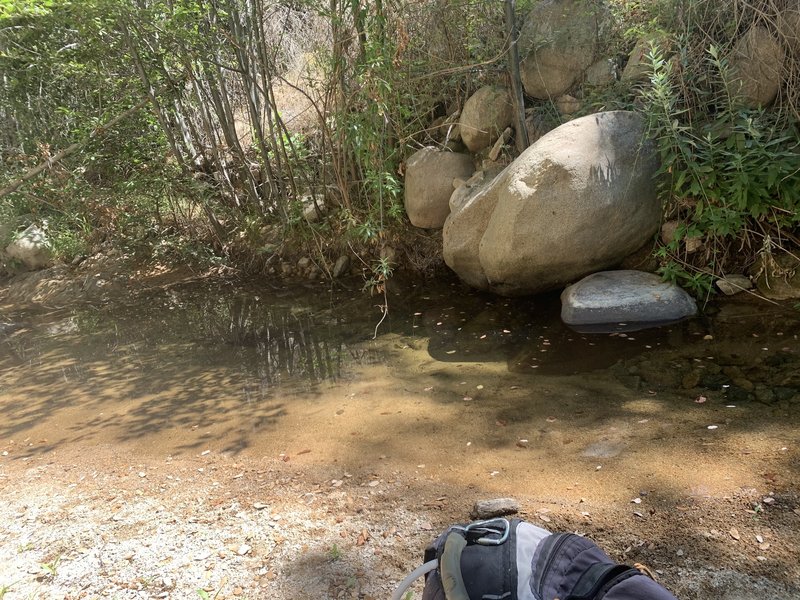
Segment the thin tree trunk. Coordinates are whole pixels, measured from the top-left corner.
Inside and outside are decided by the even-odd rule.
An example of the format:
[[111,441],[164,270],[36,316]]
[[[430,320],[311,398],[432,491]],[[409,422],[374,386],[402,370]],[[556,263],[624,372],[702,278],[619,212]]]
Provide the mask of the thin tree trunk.
[[146,71],[141,61],[140,55],[134,44],[127,26],[123,23],[123,31],[128,48],[133,58],[135,66],[149,98],[153,105],[156,116],[166,137],[171,150],[181,170],[184,174],[188,174],[188,169],[183,155],[176,141],[166,114],[151,83]]
[[515,9],[516,0],[505,0],[505,13],[507,33],[509,39],[508,58],[512,89],[512,99],[516,121],[516,144],[518,152],[522,152],[529,146],[529,137],[525,117],[524,96],[519,67],[520,63],[519,52],[517,44],[519,34],[516,22]]

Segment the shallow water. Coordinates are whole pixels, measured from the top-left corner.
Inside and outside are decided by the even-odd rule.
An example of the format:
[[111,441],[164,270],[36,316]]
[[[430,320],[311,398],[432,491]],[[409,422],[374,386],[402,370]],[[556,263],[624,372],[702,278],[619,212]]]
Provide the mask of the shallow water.
[[715,494],[746,485],[764,468],[784,470],[787,485],[796,480],[800,415],[800,320],[792,308],[742,302],[707,308],[706,315],[671,326],[624,334],[579,334],[560,323],[558,296],[511,300],[473,293],[454,281],[430,285],[411,284],[391,290],[387,317],[381,321],[383,297],[368,297],[359,290],[301,289],[279,292],[222,285],[174,288],[121,304],[45,312],[19,311],[3,315],[0,337],[0,445],[19,459],[67,447],[107,445],[135,455],[217,452],[281,455],[287,459],[348,464],[382,460],[423,470],[427,475],[483,481],[514,477],[518,486],[534,488],[542,478],[562,478],[578,489],[597,479],[612,460],[618,473],[608,488],[643,486],[666,480],[686,493]]

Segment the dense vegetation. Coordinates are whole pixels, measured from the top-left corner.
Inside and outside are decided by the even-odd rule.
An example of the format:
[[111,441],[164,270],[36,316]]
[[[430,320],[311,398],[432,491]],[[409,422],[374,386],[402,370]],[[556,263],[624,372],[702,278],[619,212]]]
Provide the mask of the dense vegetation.
[[[437,236],[407,226],[402,205],[402,160],[422,144],[443,144],[448,122],[472,91],[487,82],[507,82],[505,3],[459,0],[0,0],[0,189],[0,243],[31,222],[46,226],[57,254],[68,260],[105,241],[152,258],[223,263],[244,272],[270,272],[284,255],[309,254],[326,272],[342,252],[356,254],[369,266],[374,282],[386,277],[395,261],[425,272],[439,261]],[[665,274],[703,293],[714,277],[797,251],[800,195],[800,155],[798,147],[799,55],[787,53],[780,96],[769,110],[742,108],[726,61],[735,37],[756,22],[781,35],[779,16],[788,4],[782,0],[611,0],[617,20],[604,51],[622,66],[637,39],[652,38],[647,81],[582,91],[584,112],[623,107],[646,112],[662,153],[664,219],[679,222],[673,238],[654,248]],[[550,103],[527,101],[545,119],[564,120]],[[48,167],[22,185],[7,187],[43,161]],[[521,19],[537,0],[519,0],[515,7]]]

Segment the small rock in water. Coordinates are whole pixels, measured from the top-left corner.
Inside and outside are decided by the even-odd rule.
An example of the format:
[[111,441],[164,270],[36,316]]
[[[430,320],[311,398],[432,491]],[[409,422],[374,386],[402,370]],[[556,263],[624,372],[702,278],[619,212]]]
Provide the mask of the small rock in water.
[[753,284],[749,277],[742,275],[737,275],[729,275],[716,281],[717,288],[724,294],[729,296],[752,288]]
[[346,274],[350,267],[350,258],[346,255],[340,255],[335,264],[333,269],[332,274],[334,278],[338,278]]
[[474,519],[488,519],[505,515],[516,514],[520,509],[519,504],[514,498],[498,498],[487,500],[479,501],[474,504],[470,517]]

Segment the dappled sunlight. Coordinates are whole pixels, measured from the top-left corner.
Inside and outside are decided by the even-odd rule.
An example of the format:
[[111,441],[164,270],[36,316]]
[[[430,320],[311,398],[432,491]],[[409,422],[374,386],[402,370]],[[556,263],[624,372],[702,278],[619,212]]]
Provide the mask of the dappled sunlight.
[[[267,456],[303,456],[304,462],[355,466],[383,461],[419,476],[468,481],[489,489],[531,491],[544,484],[549,489],[613,498],[631,494],[631,481],[668,480],[674,493],[724,495],[758,477],[765,461],[779,461],[796,477],[797,466],[791,463],[797,414],[751,401],[732,404],[724,387],[701,394],[680,387],[694,368],[699,382],[709,368],[709,352],[732,355],[731,347],[760,355],[768,341],[754,338],[740,323],[714,323],[716,339],[704,339],[702,321],[632,334],[577,334],[559,323],[554,298],[537,298],[526,308],[522,301],[451,295],[446,285],[434,293],[415,290],[373,341],[374,324],[358,298],[317,299],[317,305],[245,294],[221,295],[172,291],[146,305],[50,316],[37,326],[35,316],[20,316],[29,324],[3,339],[0,440],[15,440],[14,456],[29,456],[72,444],[129,446],[136,453],[167,455],[213,450]],[[786,322],[779,333],[785,339],[796,326]],[[712,345],[681,356],[701,342]],[[745,336],[739,343],[733,335],[736,329]]]

